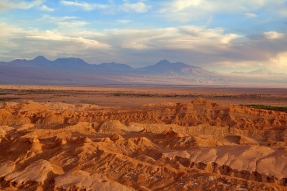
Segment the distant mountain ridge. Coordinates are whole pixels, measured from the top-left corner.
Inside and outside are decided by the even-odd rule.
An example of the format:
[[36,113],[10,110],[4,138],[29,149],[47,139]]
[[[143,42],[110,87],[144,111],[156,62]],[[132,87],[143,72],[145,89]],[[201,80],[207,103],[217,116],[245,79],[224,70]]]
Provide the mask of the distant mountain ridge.
[[203,71],[205,69],[201,69],[201,68],[189,65],[186,64],[181,62],[171,63],[167,60],[162,60],[160,61],[154,65],[149,65],[149,66],[136,69],[137,72],[143,73],[147,72],[151,74],[187,74],[198,73],[198,70],[202,70]]
[[82,85],[95,84],[164,84],[168,85],[175,84],[181,85],[200,84],[219,84],[224,85],[234,83],[234,84],[243,83],[275,83],[286,84],[287,78],[287,74],[275,73],[266,69],[260,69],[249,72],[235,72],[228,74],[221,74],[216,72],[212,72],[205,69],[180,62],[172,63],[167,60],[162,60],[153,65],[139,68],[133,68],[126,64],[114,63],[90,64],[79,58],[59,58],[53,61],[48,60],[43,56],[38,56],[31,60],[21,59],[17,59],[10,62],[0,62],[0,83],[29,84],[84,84]]
[[54,67],[57,68],[61,68],[70,69],[65,67],[70,67],[81,66],[79,67],[88,66],[88,63],[87,63],[81,59],[77,58],[59,58],[53,61],[51,61],[47,59],[43,56],[37,56],[37,57],[31,60],[21,59],[17,59],[10,62],[0,62],[0,64],[4,64],[14,66],[28,66],[37,67],[50,68]]
[[59,58],[53,61],[48,60],[43,56],[38,56],[31,60],[21,59],[17,59],[13,61],[9,62],[0,62],[0,64],[10,65],[14,66],[18,66],[35,67],[47,69],[47,68],[52,69],[68,70],[85,71],[89,71],[89,72],[93,71],[116,72],[120,71],[129,72],[133,71],[137,73],[145,74],[143,73],[152,74],[179,74],[198,73],[202,72],[203,73],[209,73],[209,71],[202,69],[198,67],[192,66],[181,62],[171,63],[167,60],[160,61],[154,65],[149,66],[135,69],[130,66],[126,64],[114,63],[116,62],[108,63],[103,63],[98,65],[94,64],[89,64],[83,60],[79,58]]
[[111,63],[103,63],[98,65],[94,64],[89,64],[83,60],[79,58],[72,58],[74,57],[66,58],[59,58],[53,61],[51,61],[47,59],[43,56],[37,56],[37,57],[31,60],[21,59],[17,59],[10,62],[0,62],[0,64],[15,66],[37,67],[39,68],[48,69],[68,70],[85,71],[108,70],[110,69],[111,71],[115,70],[116,71],[121,70],[134,69],[129,66],[125,64]]
[[122,64],[113,62],[111,63],[103,63],[98,65],[98,69],[99,68],[103,70],[108,70],[123,71],[129,71],[134,69],[130,66],[126,64]]
[[254,75],[269,76],[278,76],[287,75],[284,73],[278,73],[272,72],[272,71],[265,68],[261,68],[253,71],[247,72],[231,72],[234,74],[249,75]]

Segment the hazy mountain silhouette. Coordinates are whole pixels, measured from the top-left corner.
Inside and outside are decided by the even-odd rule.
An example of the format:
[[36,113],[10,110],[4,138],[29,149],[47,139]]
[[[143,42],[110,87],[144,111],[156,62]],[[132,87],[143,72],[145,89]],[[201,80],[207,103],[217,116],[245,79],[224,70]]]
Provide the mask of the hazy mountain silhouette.
[[171,63],[167,60],[162,60],[160,61],[154,65],[149,65],[149,66],[136,69],[136,70],[138,73],[157,74],[162,74],[160,75],[169,74],[190,75],[193,74],[208,74],[212,73],[208,71],[198,67],[189,65],[186,64],[181,62]]
[[97,66],[99,70],[112,71],[132,71],[133,69],[132,67],[126,64],[122,64],[111,62],[113,63],[104,63],[100,64]]
[[202,73],[210,73],[209,71],[193,66],[180,62],[175,63],[171,63],[167,60],[160,61],[154,65],[152,65],[145,67],[134,69],[130,66],[126,64],[121,64],[113,62],[111,63],[103,63],[98,65],[94,64],[89,64],[83,60],[79,58],[59,58],[53,61],[51,61],[42,56],[39,56],[32,60],[19,59],[9,62],[0,62],[3,64],[9,66],[15,66],[36,67],[45,69],[50,68],[48,69],[67,70],[84,71],[91,72],[91,70],[95,72],[99,71],[112,72],[124,71],[129,72],[134,71],[135,73],[150,74],[181,74],[196,73],[200,73],[199,71],[203,71]]
[[[162,60],[155,64],[140,68],[133,69],[130,65],[115,63],[90,64],[79,58],[59,58],[53,61],[48,60],[43,56],[39,56],[31,60],[21,59],[17,59],[10,62],[0,62],[0,83],[4,83],[55,84],[119,84],[124,83],[131,84],[135,83],[154,84],[211,84],[246,83],[286,83],[287,79],[287,75],[283,74],[277,75],[271,71],[264,69],[255,70],[248,73],[236,72],[229,75],[211,72],[196,66],[192,66],[181,62],[172,63],[167,60]],[[266,78],[266,76],[272,76],[272,78]]]
[[265,68],[261,68],[253,71],[247,72],[231,72],[234,74],[249,75],[253,75],[264,76],[268,77],[269,76],[283,76],[287,74],[283,73],[278,73],[272,72],[272,71]]

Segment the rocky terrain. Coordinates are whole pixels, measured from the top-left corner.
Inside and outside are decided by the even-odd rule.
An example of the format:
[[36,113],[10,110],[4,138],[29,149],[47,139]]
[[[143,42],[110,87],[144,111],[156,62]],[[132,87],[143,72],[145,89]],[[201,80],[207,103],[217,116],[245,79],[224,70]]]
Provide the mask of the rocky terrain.
[[146,104],[129,108],[116,106],[111,107],[88,104],[72,104],[56,102],[35,102],[31,101],[9,102],[0,102],[0,190],[6,191],[15,190],[54,190],[58,191],[69,190],[140,190],[144,191],[153,190],[243,190],[287,190],[287,113],[276,111],[269,111],[239,106],[213,103],[200,98],[193,101],[176,103],[172,102]]

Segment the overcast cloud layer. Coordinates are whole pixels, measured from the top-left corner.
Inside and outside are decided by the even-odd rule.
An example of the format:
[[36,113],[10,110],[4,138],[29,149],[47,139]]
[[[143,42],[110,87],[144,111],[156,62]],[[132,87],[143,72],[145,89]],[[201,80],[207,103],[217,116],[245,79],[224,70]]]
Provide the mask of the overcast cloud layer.
[[41,54],[51,60],[61,57],[79,57],[92,64],[98,64],[104,62],[117,62],[129,64],[133,67],[139,67],[153,64],[162,59],[167,59],[173,62],[178,61],[216,71],[248,71],[260,68],[267,68],[277,72],[287,72],[287,0],[243,0],[239,1],[211,0],[160,0],[156,1],[146,0],[102,0],[96,1],[86,0],[0,0],[0,44],[0,61],[8,61],[18,58],[31,59]]

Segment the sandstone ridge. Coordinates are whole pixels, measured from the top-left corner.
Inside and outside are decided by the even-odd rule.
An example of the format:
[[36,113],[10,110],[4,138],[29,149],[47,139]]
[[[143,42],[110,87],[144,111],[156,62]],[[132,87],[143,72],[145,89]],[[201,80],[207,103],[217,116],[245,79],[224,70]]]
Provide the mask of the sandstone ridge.
[[19,103],[13,102],[0,102],[0,190],[7,190],[152,190],[270,190],[286,190],[287,182],[287,113],[254,109],[240,106],[216,104],[202,99],[197,99],[191,102],[148,104],[133,108],[105,107],[88,104],[74,104],[24,101]]

